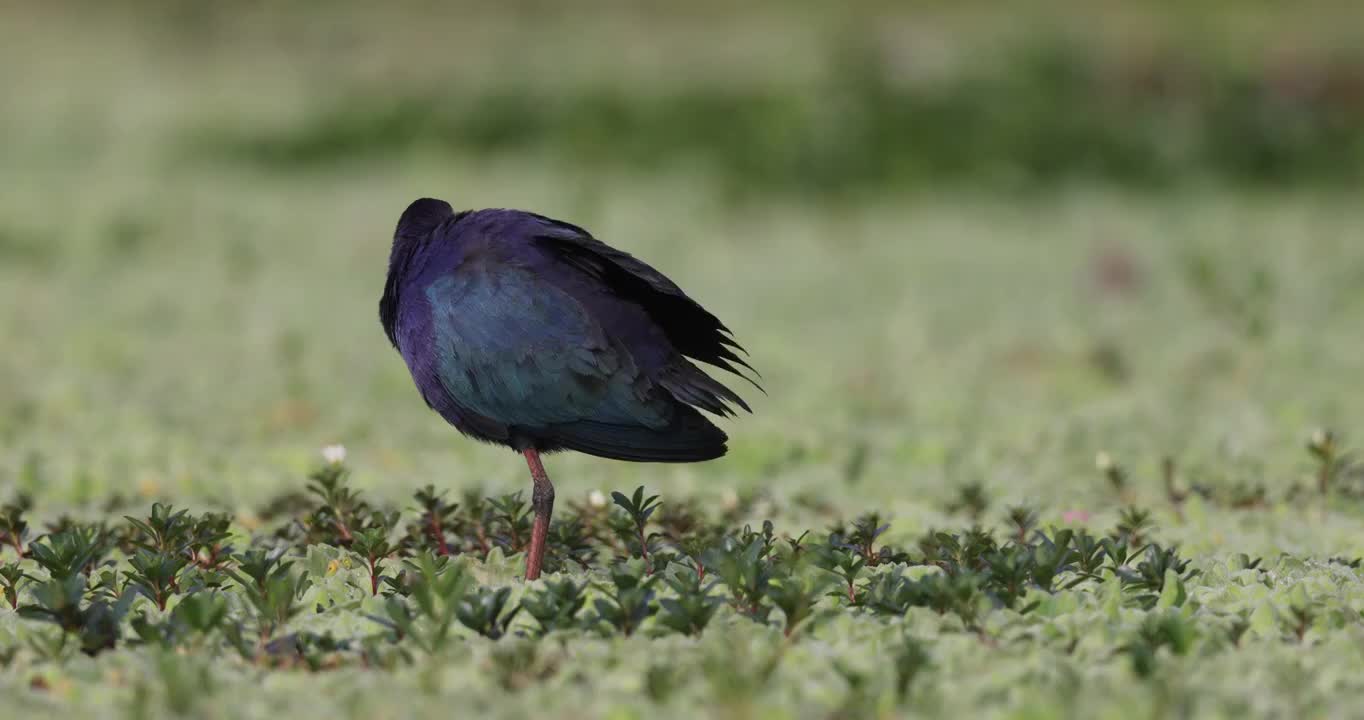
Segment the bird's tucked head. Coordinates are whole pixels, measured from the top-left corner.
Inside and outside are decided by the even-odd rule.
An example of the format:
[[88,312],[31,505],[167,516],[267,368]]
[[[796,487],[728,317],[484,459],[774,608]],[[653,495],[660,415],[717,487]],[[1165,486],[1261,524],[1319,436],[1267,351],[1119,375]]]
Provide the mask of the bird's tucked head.
[[411,203],[400,217],[394,234],[385,288],[379,304],[380,319],[384,329],[392,344],[397,348],[396,327],[399,295],[403,277],[413,256],[426,239],[443,223],[455,214],[450,204],[439,199],[422,198]]
[[428,198],[421,198],[411,203],[400,217],[395,232],[395,246],[403,239],[422,239],[454,213],[452,206],[443,200]]

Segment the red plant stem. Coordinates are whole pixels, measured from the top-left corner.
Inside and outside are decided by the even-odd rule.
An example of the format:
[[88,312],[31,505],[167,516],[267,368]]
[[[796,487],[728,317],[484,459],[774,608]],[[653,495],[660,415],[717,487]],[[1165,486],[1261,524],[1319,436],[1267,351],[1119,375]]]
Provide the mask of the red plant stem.
[[653,575],[653,568],[649,560],[649,555],[643,525],[639,525],[637,530],[641,548],[641,556],[645,563],[646,570],[646,574]]
[[375,558],[372,557],[368,559],[369,568],[371,579],[371,584],[372,596],[377,595],[378,590],[379,578],[377,570],[377,563]]
[[438,544],[438,554],[444,556],[449,554],[448,546],[444,537],[439,516],[433,511],[431,514],[431,532]]

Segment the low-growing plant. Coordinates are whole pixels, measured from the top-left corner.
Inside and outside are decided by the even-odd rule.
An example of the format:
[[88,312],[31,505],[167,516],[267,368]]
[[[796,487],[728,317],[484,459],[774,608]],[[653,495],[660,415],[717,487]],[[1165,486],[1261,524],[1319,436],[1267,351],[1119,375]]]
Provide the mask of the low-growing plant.
[[723,582],[731,594],[731,604],[739,613],[764,624],[772,608],[766,601],[766,596],[773,574],[771,565],[767,560],[768,544],[762,537],[755,537],[743,544],[735,537],[727,537],[705,554],[705,563]]
[[1131,546],[1141,547],[1146,537],[1154,530],[1154,522],[1151,512],[1145,509],[1134,507],[1126,507],[1121,510],[1118,523],[1110,536]]
[[158,623],[148,618],[145,613],[135,615],[129,624],[141,642],[170,649],[186,646],[197,640],[201,641],[221,629],[228,617],[229,609],[227,598],[220,592],[202,592],[186,596],[163,622]]
[[747,717],[753,713],[747,712],[760,690],[766,687],[784,659],[789,643],[778,638],[771,640],[761,635],[754,638],[738,634],[726,634],[708,646],[700,664],[701,673],[707,682],[710,696],[738,717]]
[[369,615],[370,619],[388,629],[394,642],[409,640],[430,656],[439,654],[447,648],[451,637],[450,631],[457,618],[459,604],[475,585],[464,564],[450,561],[450,556],[439,556],[426,553],[405,562],[406,570],[412,577],[408,596],[392,595],[385,600],[383,616]]
[[1352,463],[1351,454],[1344,448],[1334,432],[1330,429],[1322,428],[1313,432],[1307,444],[1307,448],[1317,466],[1314,473],[1319,494],[1325,495],[1339,486],[1339,482]]
[[451,551],[447,539],[447,532],[455,523],[455,517],[459,509],[459,503],[446,503],[446,493],[436,491],[433,485],[427,485],[415,493],[415,498],[419,512],[418,518],[408,526],[407,536],[413,547],[431,549],[439,555],[449,555]]
[[130,606],[131,595],[127,595],[113,603],[101,598],[86,600],[86,577],[78,572],[65,577],[34,583],[28,591],[35,602],[18,606],[19,617],[53,623],[62,630],[54,645],[47,648],[47,654],[59,655],[71,639],[75,639],[81,651],[91,656],[114,647],[121,636],[120,625]]
[[904,576],[902,572],[892,571],[877,575],[871,579],[862,595],[861,606],[876,613],[894,616],[902,616],[910,606],[927,606],[927,601],[924,597],[921,584]]
[[0,565],[0,596],[10,605],[11,609],[17,609],[20,591],[30,578],[25,573],[20,563],[16,561]]
[[889,523],[884,523],[879,513],[868,513],[857,518],[849,529],[831,534],[828,544],[847,547],[857,553],[867,565],[875,566],[881,559],[875,548],[876,543],[889,527]]
[[1080,551],[1072,545],[1076,537],[1075,532],[1069,529],[1056,530],[1051,536],[1041,532],[1035,534],[1036,541],[1030,546],[1031,583],[1036,587],[1048,593],[1053,592],[1056,580],[1063,573],[1075,568],[1074,563],[1079,559]]
[[25,515],[32,505],[31,499],[21,494],[16,501],[0,506],[0,547],[7,546],[12,547],[19,559],[24,557],[26,544],[29,538],[29,526]]
[[1033,550],[1025,545],[1015,544],[1008,544],[988,554],[983,559],[985,564],[981,575],[983,588],[996,602],[1005,607],[1014,608],[1017,602],[1027,591],[1033,581],[1036,568],[1036,559]]
[[644,562],[648,573],[652,574],[658,567],[650,559],[651,544],[654,536],[647,533],[646,528],[650,518],[659,508],[659,496],[655,495],[645,497],[643,486],[639,486],[629,498],[616,490],[611,496],[614,504],[624,510],[630,522],[627,531],[620,534],[634,556],[641,558]]
[[946,509],[951,513],[963,513],[973,522],[978,522],[984,515],[990,506],[991,502],[984,485],[979,482],[968,482],[958,487],[957,497],[947,504]]
[[398,548],[391,545],[387,539],[388,530],[384,527],[370,527],[359,532],[354,535],[351,549],[365,561],[370,580],[370,589],[371,595],[377,595],[379,591],[383,563],[397,552]]
[[832,536],[829,543],[818,548],[814,555],[816,566],[836,576],[843,584],[843,594],[849,604],[857,605],[856,583],[867,564],[867,557],[852,547],[834,543],[838,536]]
[[1119,563],[1115,564],[1115,572],[1125,587],[1138,591],[1136,601],[1147,607],[1154,605],[1158,597],[1164,591],[1168,576],[1174,576],[1181,585],[1196,576],[1201,572],[1196,569],[1189,569],[1190,560],[1180,558],[1175,548],[1163,548],[1156,544],[1151,544],[1145,548],[1142,558],[1135,568]]
[[[752,621],[756,638],[779,627],[785,643],[799,643],[812,625],[843,611],[870,618],[904,618],[913,608],[926,608],[951,620],[939,632],[966,631],[992,646],[1006,639],[986,618],[998,608],[1030,614],[1051,594],[1116,579],[1121,591],[1116,602],[1148,611],[1142,625],[1116,647],[1141,677],[1154,674],[1163,648],[1182,655],[1202,637],[1189,618],[1187,585],[1201,574],[1175,549],[1150,540],[1155,531],[1148,511],[1127,507],[1109,536],[1097,537],[1084,530],[1038,528],[1035,509],[1010,507],[1002,541],[988,528],[928,532],[912,557],[880,542],[888,523],[872,513],[817,540],[779,536],[771,521],[721,532],[691,508],[671,517],[652,512],[664,506],[640,488],[609,514],[584,505],[555,524],[556,556],[593,572],[596,556],[617,557],[597,583],[566,577],[527,587],[518,603],[512,587],[481,587],[458,552],[515,547],[526,508],[518,495],[446,506],[429,492],[419,496],[418,522],[407,524],[369,507],[357,515],[355,497],[339,482],[328,485],[327,505],[303,507],[303,528],[321,517],[345,519],[351,535],[344,542],[332,519],[322,526],[334,544],[295,545],[300,538],[262,531],[244,553],[226,546],[232,524],[211,513],[200,516],[157,503],[150,514],[113,528],[60,517],[49,533],[26,543],[25,557],[0,565],[2,598],[25,620],[46,622],[52,630],[27,634],[25,646],[34,656],[59,662],[78,650],[95,655],[125,639],[161,651],[210,655],[227,647],[261,668],[319,671],[355,663],[389,669],[445,654],[455,640],[454,623],[499,643],[488,655],[488,667],[499,686],[518,691],[557,672],[558,657],[544,652],[538,638],[555,632],[563,643],[579,632],[705,636],[725,604]],[[306,610],[314,579],[357,557],[369,575],[365,600],[337,598],[328,583],[319,588],[319,612],[359,607],[385,590],[371,618],[383,631],[362,638],[289,626]],[[888,670],[872,672],[848,662],[839,671],[848,687],[842,709],[854,711],[891,692],[903,703],[930,660],[924,643],[905,637],[887,651]],[[783,645],[766,654],[751,650],[713,653],[702,664],[713,689],[727,694],[776,667]],[[1319,602],[1303,596],[1278,620],[1286,641],[1306,642],[1308,630],[1324,615]],[[1230,618],[1209,617],[1215,643],[1236,646],[1253,625],[1248,610]],[[726,655],[762,663],[727,681],[715,675]],[[650,692],[666,698],[675,672],[653,671]],[[1231,571],[1256,570],[1263,561],[1241,553],[1226,562]],[[426,663],[419,677],[424,688],[439,684],[438,664]],[[1245,577],[1274,589],[1276,574]],[[522,631],[515,626],[521,610],[535,620]],[[649,531],[664,520],[671,534]],[[1337,557],[1332,564],[1351,567],[1359,563]],[[390,541],[394,528],[405,528],[399,542]],[[1079,637],[1070,637],[1066,652],[1073,652]],[[445,548],[432,533],[438,524]]]
[[769,601],[784,614],[783,632],[789,638],[816,619],[816,607],[821,597],[827,594],[830,586],[838,581],[827,573],[802,572],[802,568],[793,568],[791,571],[775,579],[770,583],[767,594]]
[[682,684],[685,678],[682,670],[675,663],[657,663],[648,665],[643,676],[643,684],[646,695],[653,701],[657,703],[665,703],[672,697]]
[[530,504],[524,499],[521,491],[489,499],[494,541],[510,554],[518,553],[524,550],[529,539],[532,525]]
[[1072,587],[1080,582],[1097,579],[1108,557],[1106,545],[1107,539],[1094,536],[1084,530],[1080,530],[1071,536],[1072,557],[1078,577],[1068,587]]
[[594,587],[605,596],[594,601],[598,624],[604,624],[628,636],[637,631],[643,622],[657,612],[658,606],[654,601],[655,593],[652,588],[662,575],[649,575],[644,560],[619,562],[609,569],[611,584],[595,583]]
[[585,586],[568,579],[554,581],[547,581],[541,590],[528,592],[521,600],[521,608],[537,621],[541,634],[575,628],[578,623],[578,617],[586,602]]
[[664,582],[675,593],[675,597],[663,597],[659,601],[661,611],[657,619],[660,625],[680,634],[697,635],[703,631],[712,619],[723,601],[710,593],[717,581],[706,582],[699,572],[683,569],[664,578]]
[[1038,527],[1039,516],[1036,510],[1027,506],[1012,506],[1007,509],[1007,521],[1011,529],[1013,538],[1016,543],[1023,544],[1027,542],[1030,534]]
[[554,676],[559,670],[560,663],[556,656],[545,651],[546,646],[531,639],[521,638],[514,638],[497,644],[489,654],[490,665],[499,686],[505,691],[517,692],[533,684],[542,682]]
[[156,604],[159,609],[164,611],[170,599],[180,592],[178,578],[189,563],[189,558],[181,554],[169,555],[159,552],[143,549],[127,560],[132,568],[127,574],[129,590],[141,594]]
[[872,674],[840,659],[835,659],[831,664],[834,671],[842,679],[846,690],[843,698],[830,716],[839,720],[874,716],[878,699]]
[[1312,603],[1294,603],[1288,608],[1286,623],[1292,636],[1299,645],[1303,642],[1306,634],[1316,619],[1318,612]]
[[294,617],[303,610],[300,600],[312,583],[305,573],[293,570],[293,561],[280,562],[278,553],[262,554],[249,554],[239,564],[239,572],[229,572],[230,576],[237,582],[254,614],[256,636],[263,642],[273,636]]
[[325,543],[346,547],[351,544],[355,532],[362,529],[363,520],[369,516],[371,509],[360,493],[350,488],[346,482],[348,471],[344,464],[339,462],[327,462],[309,475],[308,492],[320,503],[303,522],[310,543]]
[[1232,618],[1226,629],[1227,638],[1234,647],[1240,647],[1246,632],[1250,629],[1252,625],[1247,611],[1242,611]]
[[892,651],[892,665],[894,676],[894,687],[897,700],[902,704],[907,702],[916,682],[929,667],[931,663],[931,656],[923,643],[906,633]]
[[80,574],[87,575],[99,564],[109,551],[106,537],[101,529],[91,526],[74,526],[48,535],[29,544],[27,555],[54,579],[64,580]]
[[135,547],[166,555],[174,555],[187,551],[193,541],[194,520],[185,509],[177,511],[170,505],[154,502],[149,516],[145,520],[125,515],[125,519],[134,530],[131,542]]
[[547,567],[550,572],[556,572],[565,569],[565,561],[575,563],[579,569],[588,569],[597,555],[592,539],[579,517],[572,517],[566,520],[562,520],[552,523],[547,538]]
[[1185,655],[1192,647],[1198,632],[1194,621],[1176,612],[1156,610],[1148,613],[1133,636],[1120,650],[1128,655],[1135,673],[1142,678],[1150,677],[1155,672],[1158,649],[1167,648],[1175,655]]
[[1101,452],[1097,454],[1095,464],[1096,468],[1102,475],[1110,487],[1120,498],[1127,500],[1129,496],[1128,477],[1126,470],[1107,452]]
[[492,589],[479,587],[463,595],[455,605],[455,617],[465,626],[490,639],[497,640],[505,635],[512,622],[521,609],[520,605],[508,609],[507,604],[511,594],[511,589],[507,587]]
[[227,561],[233,553],[233,547],[224,543],[231,535],[230,527],[232,520],[226,513],[206,513],[194,519],[189,546],[193,562],[199,567],[206,570],[220,570],[225,569]]

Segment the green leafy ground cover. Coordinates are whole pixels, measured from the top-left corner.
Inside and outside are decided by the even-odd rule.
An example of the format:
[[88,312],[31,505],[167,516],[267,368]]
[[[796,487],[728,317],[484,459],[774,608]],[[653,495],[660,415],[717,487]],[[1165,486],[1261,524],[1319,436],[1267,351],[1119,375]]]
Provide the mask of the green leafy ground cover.
[[[0,83],[13,104],[0,117],[0,485],[0,658],[0,697],[7,717],[385,717],[470,715],[576,717],[1350,717],[1362,703],[1364,504],[1359,455],[1364,399],[1356,390],[1364,315],[1364,213],[1357,201],[1350,12],[1331,5],[1230,14],[1209,10],[1138,17],[1116,9],[1010,16],[882,8],[864,17],[818,9],[614,9],[608,18],[434,6],[398,19],[356,5],[333,13],[187,10],[140,2],[122,12],[91,5],[25,10],[0,24]],[[374,317],[391,227],[401,207],[418,195],[445,196],[461,207],[519,205],[571,220],[656,264],[722,316],[749,348],[770,392],[731,431],[731,455],[708,465],[661,467],[553,455],[546,463],[560,499],[552,573],[529,585],[520,580],[527,475],[516,455],[464,441],[424,408]],[[922,119],[912,134],[871,119],[843,123],[803,101],[876,59],[875,84],[847,87],[845,110]],[[1159,79],[1206,78],[1172,91],[1189,115],[1160,128],[1129,70],[1154,57]],[[1116,78],[1105,122],[1077,126],[1097,77]],[[508,92],[549,102],[546,116],[499,134],[526,106],[482,104]],[[343,467],[322,461],[317,448],[340,441],[350,450]],[[974,134],[953,154],[952,130],[964,122]],[[1090,156],[1055,141],[1077,131]]]
[[[345,466],[334,457],[311,474],[305,495],[288,491],[260,509],[249,531],[225,513],[192,514],[157,502],[145,516],[89,523],[62,516],[40,529],[30,524],[27,499],[2,508],[0,536],[11,557],[0,568],[7,644],[1,656],[16,708],[38,713],[67,703],[93,713],[113,701],[124,715],[245,716],[282,707],[310,716],[430,713],[453,702],[469,713],[528,714],[541,703],[554,715],[684,715],[869,717],[908,714],[1334,714],[1358,693],[1364,600],[1359,591],[1360,558],[1253,557],[1243,551],[1193,558],[1159,542],[1152,511],[1127,506],[1108,533],[1094,533],[1081,512],[1043,530],[1037,509],[1005,507],[1001,523],[984,523],[993,498],[978,485],[965,485],[949,510],[976,521],[962,532],[927,531],[906,547],[884,542],[890,525],[875,511],[815,532],[781,533],[773,522],[738,526],[764,499],[751,494],[714,513],[695,502],[663,502],[639,489],[569,503],[550,535],[546,578],[528,585],[519,579],[531,521],[522,493],[486,498],[421,489],[407,511],[375,505],[347,483]],[[1276,501],[1178,485],[1171,467],[1166,502],[1179,524],[1203,524],[1210,508],[1259,514]],[[1331,495],[1353,496],[1362,478],[1324,433],[1309,444],[1327,495],[1286,504],[1311,514]],[[1125,471],[1105,457],[1098,468],[1119,494],[1126,489]]]

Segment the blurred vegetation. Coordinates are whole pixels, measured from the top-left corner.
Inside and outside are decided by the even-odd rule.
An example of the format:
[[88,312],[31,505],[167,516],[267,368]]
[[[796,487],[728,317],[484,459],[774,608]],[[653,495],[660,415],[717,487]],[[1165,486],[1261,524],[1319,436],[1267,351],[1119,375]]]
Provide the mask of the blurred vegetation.
[[283,128],[221,128],[206,130],[191,147],[215,162],[234,159],[272,171],[306,169],[418,150],[455,157],[524,152],[547,154],[577,165],[618,165],[638,172],[698,163],[730,192],[790,191],[836,196],[908,186],[971,183],[1029,188],[1092,180],[1148,188],[1204,179],[1237,185],[1342,184],[1364,180],[1364,50],[1333,47],[1295,60],[1258,57],[1227,64],[1190,53],[1115,57],[1056,33],[991,53],[946,77],[921,82],[900,78],[873,47],[845,38],[806,51],[827,53],[830,72],[812,84],[793,87],[688,86],[659,88],[644,92],[590,84],[569,93],[514,81],[469,94],[438,88],[396,94],[370,90],[327,100]]
[[[66,107],[59,135],[32,133],[72,149],[116,137],[97,112],[102,92],[129,91],[140,99],[139,123],[165,123],[157,143],[164,162],[322,173],[341,164],[401,161],[415,155],[477,163],[515,155],[572,168],[644,173],[679,170],[704,176],[722,194],[753,198],[772,191],[836,198],[946,185],[1036,189],[1095,182],[1153,190],[1209,182],[1241,187],[1354,186],[1364,174],[1364,9],[1324,0],[1285,6],[1220,2],[1165,4],[1033,2],[994,12],[989,5],[869,2],[835,6],[816,3],[686,4],[592,2],[583,12],[531,0],[500,7],[415,0],[389,9],[360,3],[182,3],[145,0],[116,5],[68,2],[18,15],[15,60],[27,45],[33,72],[0,72],[21,98]],[[43,36],[75,32],[62,56],[35,58]],[[66,87],[63,56],[100,84]],[[143,77],[114,75],[107,58],[127,60]],[[25,130],[24,116],[7,121]]]
[[[554,3],[69,0],[0,6],[0,551],[0,704],[14,717],[445,718],[452,707],[486,716],[731,717],[1350,717],[1364,688],[1361,590],[1364,395],[1356,391],[1364,316],[1364,206],[1360,206],[1364,3],[1040,1],[1008,4],[797,0]],[[573,221],[662,269],[733,327],[770,390],[731,431],[731,454],[716,463],[653,467],[558,454],[547,461],[563,504],[551,536],[559,575],[540,585],[520,581],[527,479],[515,454],[464,440],[425,407],[374,317],[394,221],[407,202],[427,194],[467,207],[517,206]],[[317,470],[316,447],[346,443],[347,482]],[[665,499],[648,518],[648,500],[604,493],[644,486]],[[443,570],[419,562],[431,549],[457,556]],[[769,557],[806,556],[802,572]]]

